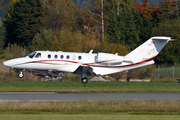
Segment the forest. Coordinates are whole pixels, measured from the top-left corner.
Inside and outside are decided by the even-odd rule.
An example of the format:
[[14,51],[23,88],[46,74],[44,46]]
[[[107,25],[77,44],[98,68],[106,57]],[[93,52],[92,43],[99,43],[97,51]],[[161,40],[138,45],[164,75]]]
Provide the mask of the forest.
[[133,0],[84,0],[80,5],[73,2],[73,0],[0,0],[0,13],[4,12],[0,25],[0,59],[9,59],[24,56],[36,50],[66,51],[67,52],[88,52],[92,49],[96,52],[118,53],[120,55],[125,55],[150,38],[154,36],[167,36],[177,40],[167,44],[156,58],[155,63],[168,63],[175,64],[180,62],[180,51],[179,47],[180,43],[180,3],[174,0],[163,0],[158,4],[149,3],[149,0],[145,0],[141,3]]

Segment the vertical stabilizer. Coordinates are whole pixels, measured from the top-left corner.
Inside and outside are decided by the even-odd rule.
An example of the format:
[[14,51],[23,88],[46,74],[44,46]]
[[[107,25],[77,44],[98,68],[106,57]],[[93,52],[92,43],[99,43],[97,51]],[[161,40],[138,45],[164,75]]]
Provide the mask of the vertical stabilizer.
[[155,58],[166,44],[167,44],[170,39],[171,41],[171,37],[153,37],[151,38],[135,49],[124,57],[124,59],[132,59],[130,60],[134,59],[136,61],[150,59]]

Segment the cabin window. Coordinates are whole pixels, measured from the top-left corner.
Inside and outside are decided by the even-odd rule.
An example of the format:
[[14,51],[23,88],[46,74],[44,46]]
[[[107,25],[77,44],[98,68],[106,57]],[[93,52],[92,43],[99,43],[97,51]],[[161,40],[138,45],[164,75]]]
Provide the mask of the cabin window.
[[62,55],[59,57],[62,59],[65,57]]
[[37,53],[35,57],[36,58],[41,58],[41,53]]
[[74,56],[73,54],[72,59],[75,60],[76,58],[75,54]]
[[71,57],[68,55],[67,54],[66,59],[69,59]]
[[51,57],[50,53],[48,56],[49,60]]
[[78,60],[81,60],[83,58],[80,56],[78,56]]
[[36,53],[37,52],[33,52],[27,56],[29,56],[29,58],[33,58]]
[[53,57],[56,59],[59,57],[56,55]]

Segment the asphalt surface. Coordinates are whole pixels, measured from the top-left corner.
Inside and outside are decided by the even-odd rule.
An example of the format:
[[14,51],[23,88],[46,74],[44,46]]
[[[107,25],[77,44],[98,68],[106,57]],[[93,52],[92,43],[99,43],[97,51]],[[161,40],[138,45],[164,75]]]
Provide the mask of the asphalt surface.
[[19,101],[23,100],[32,101],[69,101],[88,100],[180,100],[180,93],[52,93],[54,92],[50,93],[41,92],[37,93],[21,92],[14,92],[10,93],[5,92],[1,92],[0,95],[0,100],[3,101]]

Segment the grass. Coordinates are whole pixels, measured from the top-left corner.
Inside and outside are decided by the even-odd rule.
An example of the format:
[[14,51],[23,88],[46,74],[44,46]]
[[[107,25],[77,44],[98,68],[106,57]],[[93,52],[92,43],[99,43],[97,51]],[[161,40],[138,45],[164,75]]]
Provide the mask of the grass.
[[0,101],[0,118],[3,120],[58,120],[60,119],[65,120],[72,120],[70,119],[81,120],[87,119],[92,120],[114,120],[118,119],[125,120],[145,120],[143,119],[150,120],[155,120],[153,119],[159,120],[163,119],[164,120],[176,120],[180,118],[180,101],[178,100],[172,100],[174,101],[166,100],[135,100],[117,101],[111,100],[113,101],[107,101],[88,100],[84,101],[45,101],[41,102],[33,101],[20,101],[12,102]]
[[145,120],[143,119],[150,120],[159,119],[159,120],[163,119],[164,120],[176,120],[180,118],[180,101],[158,100],[148,100],[144,101],[140,100],[120,101],[101,101],[91,100],[87,100],[85,101],[57,101],[51,102],[45,101],[41,102],[31,101],[26,101],[10,102],[0,101],[0,118],[3,120],[10,120],[14,119],[27,120],[57,120],[61,119],[64,120],[69,120],[73,119],[78,120],[85,120],[83,119],[92,120],[114,120],[118,119],[125,120]]
[[123,120],[178,120],[180,116],[180,115],[140,115],[122,114],[29,114],[5,114],[1,115],[0,113],[0,118],[3,120],[73,120],[71,119],[76,120],[120,120],[118,119]]
[[13,114],[48,114],[52,113],[61,114],[109,114],[122,113],[126,113],[136,115],[180,115],[180,101],[176,100],[172,101],[166,100],[135,100],[117,101],[113,100],[109,101],[105,100],[105,101],[90,100],[86,100],[86,101],[47,101],[40,102],[32,101],[24,101],[10,102],[0,101],[0,114],[8,114],[6,113]]
[[90,82],[85,85],[80,82],[0,82],[0,92],[68,92],[77,93],[82,92],[86,93],[101,92],[110,92],[108,93],[117,92],[139,92],[144,93],[149,92],[166,92],[170,93],[171,92],[176,92],[174,93],[180,92],[180,84],[178,83],[163,83],[153,82],[147,83],[143,82],[139,83],[135,82]]

